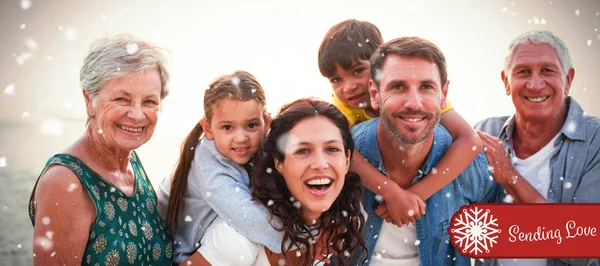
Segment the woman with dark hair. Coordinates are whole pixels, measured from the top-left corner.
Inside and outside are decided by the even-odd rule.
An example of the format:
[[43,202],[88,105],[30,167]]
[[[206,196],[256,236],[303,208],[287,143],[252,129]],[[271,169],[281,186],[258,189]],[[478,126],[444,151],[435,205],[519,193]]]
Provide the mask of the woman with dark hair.
[[271,214],[271,220],[278,218],[272,225],[284,234],[284,239],[281,245],[282,254],[276,254],[258,244],[251,242],[233,229],[222,219],[216,219],[205,232],[203,243],[198,250],[211,265],[237,264],[251,256],[250,265],[280,265],[284,262],[288,265],[306,265],[323,264],[317,259],[325,250],[327,254],[336,254],[338,263],[344,265],[349,263],[350,255],[357,249],[366,250],[361,234],[365,219],[361,211],[360,202],[362,191],[359,177],[348,170],[354,145],[346,118],[332,105],[323,101],[310,99],[300,99],[283,107],[276,118],[272,121],[264,147],[265,155],[260,161],[252,181],[253,197],[265,206]]
[[337,253],[337,261],[342,265],[346,264],[354,250],[358,248],[365,252],[365,245],[361,234],[365,219],[361,211],[360,200],[363,192],[359,176],[348,170],[354,147],[354,143],[346,118],[332,105],[323,101],[312,99],[300,99],[283,107],[271,124],[267,139],[264,145],[266,154],[256,173],[253,186],[253,196],[259,201],[267,205],[272,214],[280,218],[283,225],[284,237],[282,244],[283,255],[289,261],[288,251],[295,248],[302,250],[301,262],[292,265],[309,265],[316,256],[316,245],[312,245],[316,233],[330,254]]

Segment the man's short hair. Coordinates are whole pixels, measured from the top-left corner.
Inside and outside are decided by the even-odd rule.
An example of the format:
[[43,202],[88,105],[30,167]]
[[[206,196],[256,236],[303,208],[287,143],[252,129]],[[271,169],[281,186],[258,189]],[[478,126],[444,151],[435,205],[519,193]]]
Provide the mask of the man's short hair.
[[348,19],[337,24],[330,28],[324,37],[320,45],[318,53],[318,63],[321,74],[325,77],[331,77],[335,72],[337,64],[344,70],[349,70],[358,59],[368,60],[373,53],[383,42],[382,36],[378,28],[372,23],[365,21],[359,21],[355,19]]
[[441,86],[443,87],[447,80],[447,66],[445,57],[440,49],[436,45],[429,41],[418,37],[400,37],[387,42],[378,48],[376,52],[370,57],[370,70],[372,79],[374,80],[378,88],[380,84],[380,76],[386,56],[390,55],[394,55],[412,57],[420,57],[430,61],[437,65],[440,76]]
[[568,49],[563,41],[557,36],[550,31],[542,30],[534,30],[523,33],[513,40],[509,46],[509,52],[505,60],[503,71],[508,74],[509,68],[513,60],[512,56],[516,47],[521,44],[532,43],[536,44],[541,43],[545,43],[549,44],[554,47],[560,60],[562,65],[562,69],[565,74],[573,67],[570,55]]

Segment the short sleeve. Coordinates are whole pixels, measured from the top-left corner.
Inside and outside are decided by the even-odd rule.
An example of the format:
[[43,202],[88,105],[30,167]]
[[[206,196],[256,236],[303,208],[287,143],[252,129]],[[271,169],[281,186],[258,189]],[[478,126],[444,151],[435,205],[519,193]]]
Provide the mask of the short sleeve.
[[217,218],[209,227],[202,238],[200,247],[198,250],[211,265],[256,265],[255,263],[263,248],[261,245],[250,241],[240,234],[227,224],[224,220]]

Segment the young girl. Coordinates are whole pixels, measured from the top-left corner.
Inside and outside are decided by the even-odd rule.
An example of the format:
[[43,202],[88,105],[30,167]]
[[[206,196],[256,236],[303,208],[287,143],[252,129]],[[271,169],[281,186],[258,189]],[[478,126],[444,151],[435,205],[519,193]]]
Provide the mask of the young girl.
[[[243,71],[237,71],[229,75],[221,76],[211,83],[204,96],[204,116],[185,139],[177,166],[171,180],[165,179],[161,185],[161,191],[168,199],[166,222],[174,237],[174,263],[181,263],[188,259],[193,261],[203,257],[196,251],[207,228],[218,216],[250,241],[262,244],[274,252],[281,253],[283,233],[276,230],[269,224],[270,212],[259,203],[252,200],[248,171],[251,167],[253,157],[260,147],[269,118],[265,108],[266,100],[262,87],[252,75]],[[281,224],[276,218],[272,223],[276,226]],[[164,199],[160,202],[164,207],[167,203]]]
[[[320,254],[335,253],[338,265],[349,265],[350,254],[360,254],[367,250],[361,233],[365,223],[360,204],[363,192],[359,176],[348,171],[354,143],[346,119],[333,105],[323,101],[308,99],[300,99],[283,107],[272,123],[264,145],[264,159],[259,162],[253,180],[253,196],[269,210],[273,218],[280,218],[281,224],[276,227],[284,233],[284,240],[281,244],[283,255],[273,253],[259,244],[249,241],[229,226],[221,217],[217,217],[205,233],[199,251],[207,261],[199,261],[201,265],[284,265],[323,265],[318,259]],[[319,245],[325,247],[323,253],[319,251]]]
[[[413,222],[425,213],[425,205],[423,201],[448,184],[462,172],[481,151],[482,147],[481,141],[475,132],[465,120],[453,108],[448,101],[446,109],[442,110],[441,123],[452,135],[454,142],[436,166],[437,171],[433,171],[428,174],[420,181],[404,190],[386,177],[373,167],[356,151],[351,169],[360,175],[365,187],[382,196],[384,203],[378,212],[386,221],[394,223],[399,226]],[[334,25],[325,35],[319,49],[318,61],[321,74],[329,80],[334,92],[333,103],[346,117],[349,121],[351,126],[378,116],[378,111],[371,108],[369,89],[367,84],[371,78],[370,71],[369,58],[384,41],[378,28],[370,22],[350,19]]]

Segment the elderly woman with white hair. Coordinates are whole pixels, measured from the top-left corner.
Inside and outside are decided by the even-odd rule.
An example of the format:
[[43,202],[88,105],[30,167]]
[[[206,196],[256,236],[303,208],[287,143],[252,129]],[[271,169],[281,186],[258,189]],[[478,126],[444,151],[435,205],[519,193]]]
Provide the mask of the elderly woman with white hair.
[[152,137],[157,121],[161,101],[167,96],[169,76],[164,55],[162,49],[128,35],[120,35],[99,39],[92,44],[83,64],[80,75],[82,91],[84,97],[88,119],[85,131],[81,137],[63,151],[51,157],[42,171],[32,192],[29,207],[29,212],[34,228],[34,265],[170,265],[172,254],[172,239],[157,210],[157,198],[154,190],[135,151]]

